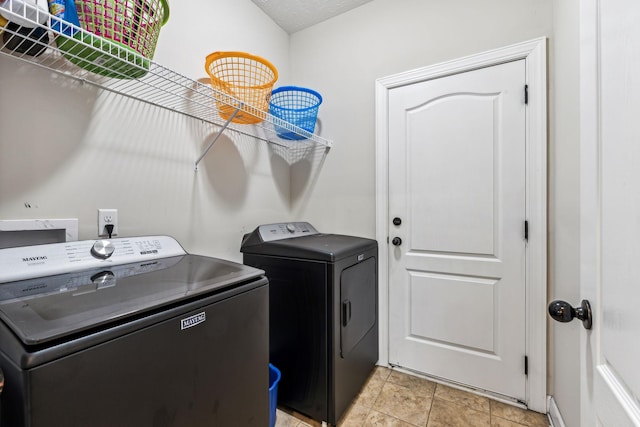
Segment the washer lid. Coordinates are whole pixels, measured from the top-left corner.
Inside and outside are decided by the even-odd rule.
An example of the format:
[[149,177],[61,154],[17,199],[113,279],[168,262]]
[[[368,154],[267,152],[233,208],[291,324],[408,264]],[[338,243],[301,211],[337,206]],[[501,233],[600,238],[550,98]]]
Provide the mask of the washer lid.
[[233,262],[196,255],[183,255],[118,265],[108,265],[86,270],[0,284],[0,319],[9,326],[22,342],[28,345],[40,344],[59,339],[103,325],[119,321],[181,301],[225,290],[263,275],[263,271]]

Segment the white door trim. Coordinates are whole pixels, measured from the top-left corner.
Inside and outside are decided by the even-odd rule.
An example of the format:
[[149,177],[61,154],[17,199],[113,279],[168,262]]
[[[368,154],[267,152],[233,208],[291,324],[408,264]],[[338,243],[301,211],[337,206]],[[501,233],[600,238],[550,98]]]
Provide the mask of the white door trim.
[[389,168],[388,159],[389,142],[388,121],[388,91],[396,87],[521,59],[526,59],[526,83],[529,88],[529,104],[526,115],[527,150],[526,169],[526,211],[529,224],[529,237],[526,254],[526,276],[527,280],[526,301],[526,348],[528,356],[527,404],[530,409],[546,413],[546,373],[547,347],[546,343],[547,267],[547,126],[546,37],[537,39],[439,64],[401,73],[376,80],[376,238],[381,243],[379,249],[379,344],[380,364],[387,365],[389,352],[388,273],[389,246],[387,242],[389,214],[388,179]]
[[[593,313],[593,330],[599,330],[601,321],[599,299],[601,291],[598,270],[600,263],[599,255],[600,233],[600,209],[599,205],[600,191],[600,148],[599,109],[600,101],[598,68],[599,64],[599,0],[589,0],[581,3],[580,8],[580,136],[580,294],[582,298],[591,301]],[[595,380],[594,361],[598,354],[597,335],[580,331],[580,419],[585,421],[584,425],[596,426],[596,416],[593,398],[593,384]],[[608,399],[608,403],[616,400]],[[592,420],[590,425],[586,420]]]

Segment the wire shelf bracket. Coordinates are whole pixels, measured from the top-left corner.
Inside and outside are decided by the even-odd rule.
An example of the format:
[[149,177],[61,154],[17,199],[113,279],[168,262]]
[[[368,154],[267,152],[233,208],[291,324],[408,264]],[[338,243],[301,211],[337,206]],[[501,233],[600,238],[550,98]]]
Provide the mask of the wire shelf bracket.
[[235,110],[229,118],[215,136],[201,155],[195,162],[195,170],[197,170],[200,162],[206,155],[213,146],[218,139],[224,132],[236,116],[242,107],[241,105],[240,107],[235,109]]

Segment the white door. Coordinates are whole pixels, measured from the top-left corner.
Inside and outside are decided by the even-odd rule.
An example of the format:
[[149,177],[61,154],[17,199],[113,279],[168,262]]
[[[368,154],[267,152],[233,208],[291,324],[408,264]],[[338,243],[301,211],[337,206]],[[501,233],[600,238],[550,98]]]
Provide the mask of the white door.
[[591,331],[582,331],[582,415],[581,426],[599,426],[612,427],[640,426],[640,309],[640,139],[640,4],[637,0],[586,0],[581,6],[581,238],[581,297],[590,301],[594,312],[594,325]]
[[525,371],[525,245],[526,193],[525,60],[518,60],[395,88],[389,90],[389,217],[400,225],[389,224],[390,248],[389,263],[389,360],[391,364],[524,401],[526,380]]

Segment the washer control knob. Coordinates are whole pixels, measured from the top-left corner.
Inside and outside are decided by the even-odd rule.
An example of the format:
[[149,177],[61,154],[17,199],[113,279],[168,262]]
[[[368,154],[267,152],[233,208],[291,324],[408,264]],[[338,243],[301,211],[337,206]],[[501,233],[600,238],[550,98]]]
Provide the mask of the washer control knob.
[[110,257],[114,253],[115,249],[114,245],[111,241],[107,240],[99,240],[94,243],[91,249],[91,254],[96,258],[102,259],[106,259]]
[[290,233],[294,233],[296,230],[296,228],[294,224],[289,223],[289,224],[286,225],[286,228]]

